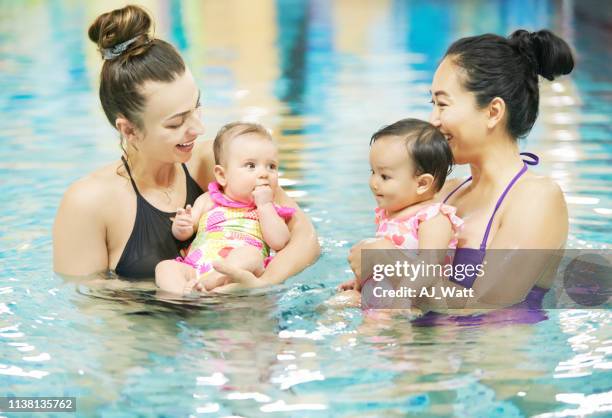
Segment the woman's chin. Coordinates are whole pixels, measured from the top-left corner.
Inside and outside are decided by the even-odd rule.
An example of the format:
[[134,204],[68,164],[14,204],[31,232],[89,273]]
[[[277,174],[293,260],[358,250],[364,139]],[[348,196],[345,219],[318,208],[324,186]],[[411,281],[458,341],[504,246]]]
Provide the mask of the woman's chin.
[[461,155],[457,155],[457,154],[453,149],[453,164],[456,165],[461,165],[468,164],[468,162],[466,158]]
[[175,152],[176,157],[176,161],[180,163],[185,163],[189,161],[191,159],[192,153],[191,151],[187,152],[182,151],[179,151]]

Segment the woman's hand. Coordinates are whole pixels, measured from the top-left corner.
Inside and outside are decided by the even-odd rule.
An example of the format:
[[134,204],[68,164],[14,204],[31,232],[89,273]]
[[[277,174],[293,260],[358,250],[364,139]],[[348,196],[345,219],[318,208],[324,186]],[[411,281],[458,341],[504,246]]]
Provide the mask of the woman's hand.
[[366,239],[361,241],[356,244],[349,250],[349,254],[347,259],[350,267],[354,274],[356,282],[358,282],[361,276],[361,249],[366,245],[368,240]]
[[356,283],[357,282],[356,278],[354,278],[344,282],[339,285],[338,284],[337,290],[340,291],[344,291],[351,290],[355,289]]
[[369,238],[361,241],[354,245],[349,252],[348,261],[352,270],[355,275],[356,281],[355,290],[360,290],[363,283],[363,279],[361,276],[362,267],[361,250],[371,250],[378,249],[382,250],[389,249],[396,249],[392,242],[383,238]]
[[349,251],[348,261],[352,271],[354,273],[358,283],[360,282],[361,278],[361,250],[370,249],[376,249],[387,248],[384,242],[390,243],[388,248],[394,248],[392,244],[388,241],[384,239],[378,238],[369,238],[360,241],[352,247]]

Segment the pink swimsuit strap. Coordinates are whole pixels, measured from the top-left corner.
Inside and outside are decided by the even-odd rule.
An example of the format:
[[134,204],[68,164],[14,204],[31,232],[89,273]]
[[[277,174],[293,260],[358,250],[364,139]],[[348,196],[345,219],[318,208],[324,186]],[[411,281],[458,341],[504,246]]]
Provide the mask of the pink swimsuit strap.
[[252,203],[248,203],[235,201],[229,198],[221,192],[220,185],[216,182],[211,182],[208,186],[208,191],[211,198],[216,205],[225,207],[234,208],[239,208],[254,209],[257,207]]

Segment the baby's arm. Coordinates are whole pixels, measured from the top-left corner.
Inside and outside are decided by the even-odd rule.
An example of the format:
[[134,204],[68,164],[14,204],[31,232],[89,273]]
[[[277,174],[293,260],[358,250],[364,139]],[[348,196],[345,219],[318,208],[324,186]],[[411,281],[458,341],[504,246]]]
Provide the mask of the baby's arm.
[[288,227],[283,218],[278,215],[273,203],[273,190],[268,186],[258,186],[253,193],[264,240],[274,251],[279,251],[283,249],[289,241],[290,237],[290,232]]
[[208,193],[204,193],[197,198],[193,206],[187,205],[185,209],[179,208],[173,220],[172,229],[172,233],[177,240],[184,241],[190,238],[197,230],[200,217],[211,208],[212,204]]
[[441,263],[444,259],[449,243],[453,238],[453,230],[452,225],[448,217],[441,214],[438,214],[432,218],[422,222],[419,226],[418,233],[419,250],[441,250],[439,251],[427,251],[422,255],[429,259],[426,261],[433,263]]
[[[429,251],[424,254],[430,263],[442,263],[449,243],[453,237],[453,232],[451,223],[447,216],[438,215],[430,219],[422,222],[419,227],[418,234],[419,249],[437,249],[441,252]],[[355,275],[355,279],[342,283],[339,287],[340,291],[350,289],[360,290],[365,280],[361,276],[361,250],[368,250],[377,249],[384,250],[397,248],[391,241],[385,238],[370,238],[361,241],[351,248],[349,258],[349,263]]]

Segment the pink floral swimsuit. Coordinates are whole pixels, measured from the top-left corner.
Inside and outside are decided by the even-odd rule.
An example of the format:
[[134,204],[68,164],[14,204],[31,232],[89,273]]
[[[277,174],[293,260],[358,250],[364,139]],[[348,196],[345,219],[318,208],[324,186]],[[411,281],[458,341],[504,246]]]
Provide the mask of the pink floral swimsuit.
[[[249,245],[261,250],[266,265],[271,259],[268,245],[264,241],[257,211],[256,205],[233,201],[222,193],[218,184],[214,182],[209,184],[208,191],[214,205],[210,210],[202,215],[199,221],[198,232],[189,249],[189,253],[185,258],[179,257],[175,260],[192,266],[201,275],[212,271],[212,265],[213,261],[226,257],[233,249]],[[295,209],[287,207],[274,206],[278,215],[287,221],[294,215]]]
[[463,220],[456,216],[456,208],[452,206],[441,203],[437,203],[428,206],[418,211],[414,214],[396,218],[391,218],[387,217],[386,210],[379,208],[375,208],[375,221],[377,226],[376,237],[388,239],[399,249],[418,249],[418,232],[421,222],[431,219],[439,214],[446,216],[451,223],[453,234],[453,238],[448,245],[449,250],[457,248],[457,236],[463,225]]

